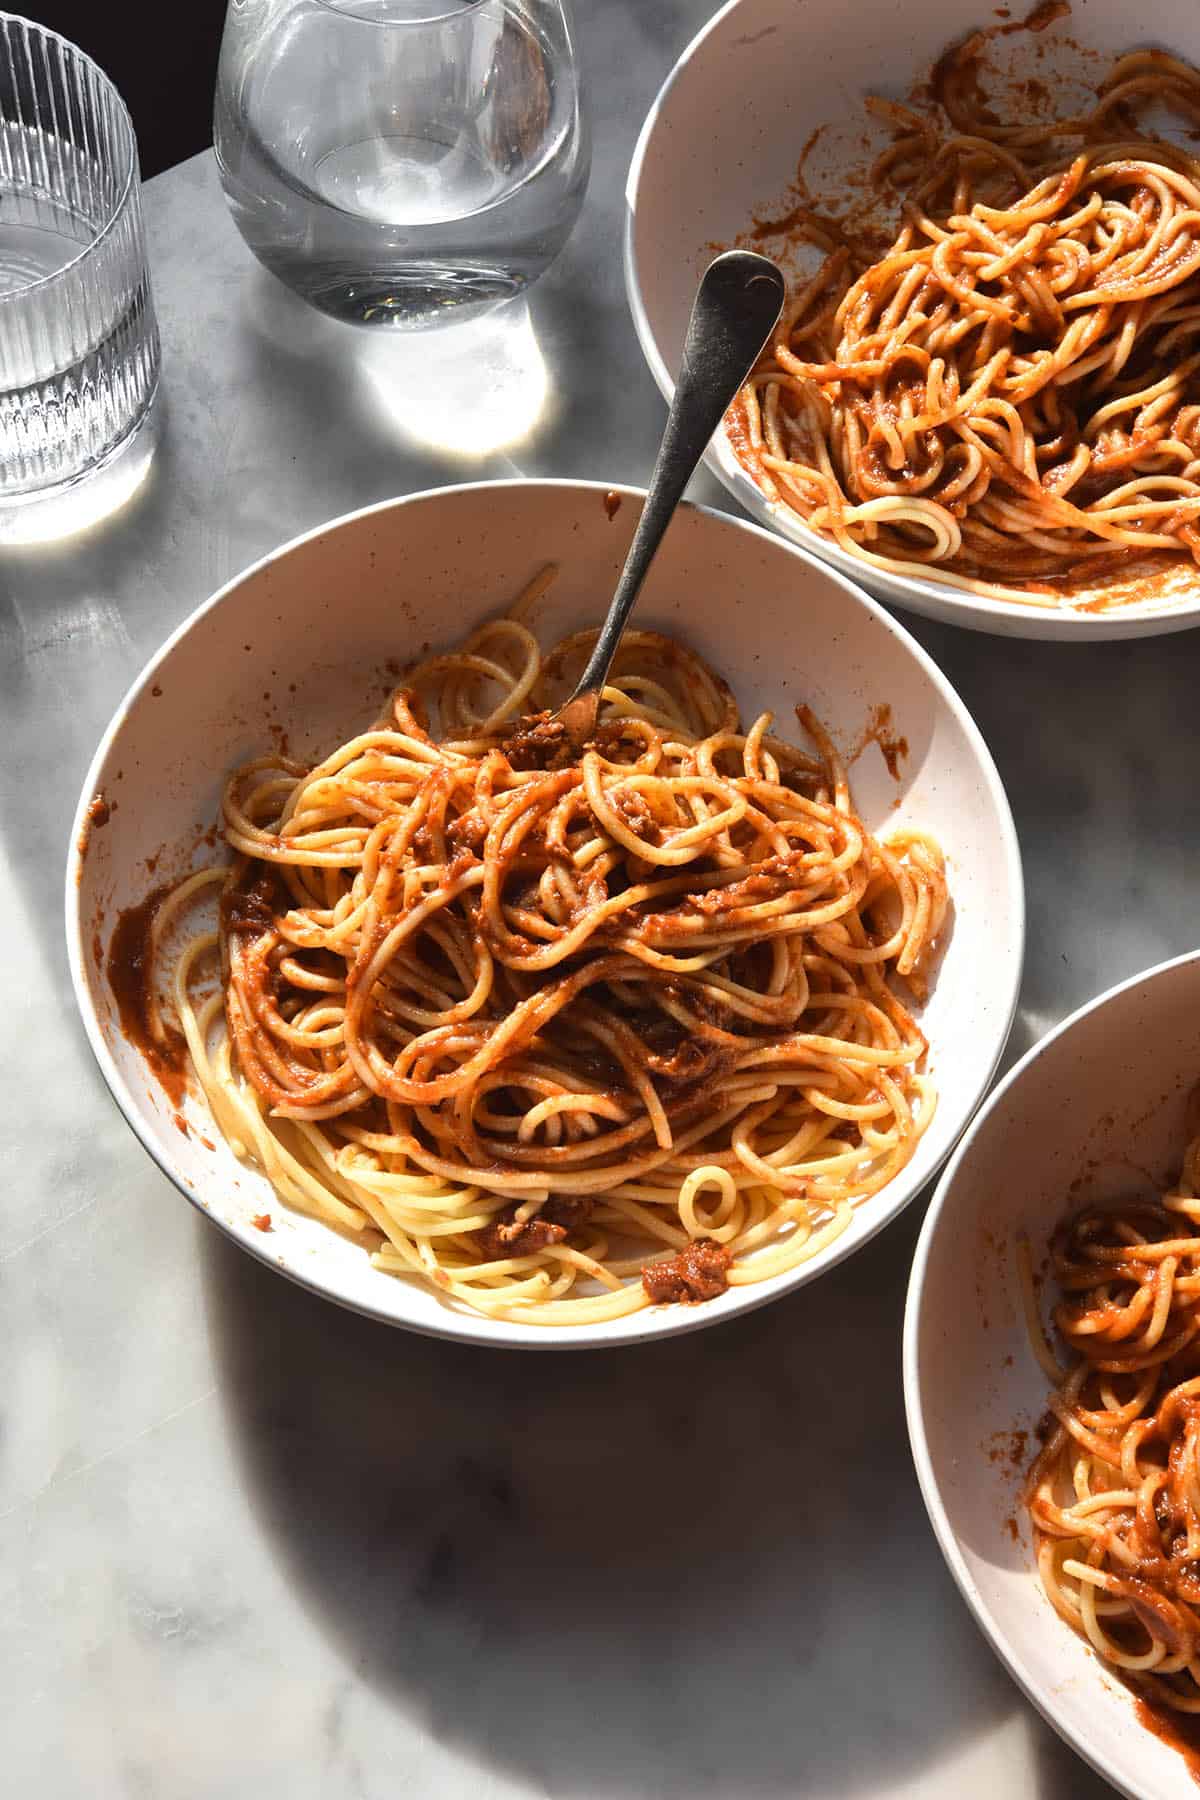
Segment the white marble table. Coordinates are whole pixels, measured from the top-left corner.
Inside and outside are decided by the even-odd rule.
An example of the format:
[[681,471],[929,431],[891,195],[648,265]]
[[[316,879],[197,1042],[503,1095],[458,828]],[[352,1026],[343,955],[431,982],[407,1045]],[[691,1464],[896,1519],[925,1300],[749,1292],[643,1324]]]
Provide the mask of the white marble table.
[[[565,256],[532,297],[532,326],[549,374],[549,404],[522,441],[484,457],[436,451],[377,404],[360,337],[311,318],[257,269],[230,225],[207,154],[150,183],[146,203],[165,350],[166,436],[149,483],[125,513],[80,540],[0,557],[0,977],[6,1002],[0,1147],[0,1786],[15,1799],[350,1800],[350,1796],[549,1796],[1092,1795],[1106,1792],[1027,1706],[977,1634],[934,1548],[910,1465],[900,1401],[899,1336],[905,1278],[922,1206],[813,1288],[738,1323],[639,1351],[554,1358],[493,1355],[396,1333],[336,1311],[246,1259],[192,1213],[143,1155],[108,1098],[73,1013],[62,938],[60,883],[71,811],[91,750],[125,685],[171,627],[238,567],[305,526],[393,492],[512,472],[645,480],[663,415],[622,301],[618,245],[624,175],[638,122],[671,61],[708,11],[708,0],[611,0],[580,10],[598,135],[587,207]],[[917,625],[987,733],[1011,797],[1025,850],[1030,906],[1028,963],[1012,1055],[1099,988],[1195,942],[1197,634],[1088,648],[1021,643]]]

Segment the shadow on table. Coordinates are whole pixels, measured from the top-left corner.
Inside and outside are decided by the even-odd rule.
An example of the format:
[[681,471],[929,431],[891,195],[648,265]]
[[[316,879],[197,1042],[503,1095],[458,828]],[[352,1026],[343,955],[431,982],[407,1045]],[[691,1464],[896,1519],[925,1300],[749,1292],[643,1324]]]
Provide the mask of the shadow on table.
[[[917,1209],[847,1265],[796,1297],[715,1330],[628,1351],[551,1355],[488,1352],[400,1333],[340,1312],[263,1270],[211,1231],[201,1231],[210,1318],[225,1404],[251,1501],[288,1576],[353,1671],[455,1751],[553,1795],[848,1792],[909,1782],[1022,1708],[1019,1696],[976,1634],[934,1547],[909,1461],[902,1414],[899,1355],[903,1284],[921,1209]],[[1062,1794],[1063,1757],[1042,1744],[1043,1792]]]
[[[582,440],[630,442],[637,478],[661,428],[663,409],[648,375],[615,393],[610,371],[578,355],[575,342],[586,335],[589,311],[602,327],[597,301],[540,290],[480,318],[448,321],[436,330],[368,330],[339,323],[311,309],[262,271],[249,277],[247,302],[239,318],[240,350],[256,379],[270,391],[281,446],[305,459],[339,503],[335,509],[435,486],[540,473],[618,478],[622,468],[596,467]],[[313,420],[329,418],[340,423],[335,442],[313,433]]]
[[1033,1774],[1031,1791],[1044,1800],[1108,1800],[1116,1793],[1115,1789],[1085,1763],[1048,1726],[1040,1725],[1033,1742]]

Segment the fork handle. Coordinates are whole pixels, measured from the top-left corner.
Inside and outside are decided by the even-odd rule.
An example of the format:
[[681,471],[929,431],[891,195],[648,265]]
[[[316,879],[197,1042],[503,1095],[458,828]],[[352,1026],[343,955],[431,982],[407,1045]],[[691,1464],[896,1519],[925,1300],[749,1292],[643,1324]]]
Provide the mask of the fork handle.
[[646,499],[615,593],[595,646],[569,704],[585,695],[600,696],[626,623],[652,561],[686,487],[721,420],[756,361],[780,316],[785,293],[784,279],[774,264],[760,255],[740,250],[721,254],[709,266],[700,282],[689,322],[679,374]]

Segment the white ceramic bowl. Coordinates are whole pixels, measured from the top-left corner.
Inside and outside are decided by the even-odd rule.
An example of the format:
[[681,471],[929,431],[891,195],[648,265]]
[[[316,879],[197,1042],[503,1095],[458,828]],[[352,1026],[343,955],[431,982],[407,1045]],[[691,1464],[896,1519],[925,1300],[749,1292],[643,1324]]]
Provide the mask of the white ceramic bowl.
[[[213,856],[197,840],[217,820],[222,776],[271,743],[270,726],[287,731],[293,755],[317,757],[371,719],[402,665],[432,645],[451,647],[485,616],[502,609],[546,562],[562,569],[535,622],[545,642],[602,617],[638,516],[641,495],[628,489],[614,518],[611,491],[596,483],[520,481],[446,489],[366,509],[293,541],[232,582],[182,624],[138,679],[107,732],[86,779],[72,838],[66,889],[69,954],[78,1003],[100,1067],[135,1133],[168,1176],[244,1247],[308,1286],[365,1313],[421,1330],[496,1344],[571,1348],[645,1338],[708,1324],[765,1301],[842,1260],[902,1209],[940,1165],[984,1091],[1006,1039],[1022,968],[1023,906],[1018,847],[1006,800],[985,744],[945,678],[906,633],[846,582],[759,529],[701,509],[685,508],[670,529],[639,604],[638,621],[683,636],[728,675],[745,711],[774,706],[785,728],[796,702],[806,697],[847,747],[860,738],[872,707],[886,701],[911,749],[896,783],[873,744],[851,770],[858,808],[875,829],[917,820],[937,834],[947,853],[956,922],[925,1021],[941,1096],[935,1119],[905,1174],[864,1206],[831,1250],[788,1277],[731,1291],[704,1306],[655,1308],[601,1326],[543,1329],[484,1319],[371,1267],[362,1249],[276,1204],[270,1237],[249,1224],[272,1197],[265,1182],[235,1163],[210,1126],[199,1125],[216,1149],[176,1129],[170,1106],[121,1032],[101,966],[117,913],[153,885]],[[97,791],[114,806],[81,858],[77,842]]]
[[[836,194],[846,172],[864,168],[863,132],[877,149],[889,140],[885,131],[867,126],[862,99],[871,92],[900,97],[944,49],[974,26],[998,23],[992,0],[882,0],[849,10],[841,0],[729,0],[694,38],[663,85],[639,136],[627,183],[625,278],[634,323],[653,376],[669,397],[697,280],[716,247],[729,246],[757,217],[780,218],[796,200],[789,192],[804,143],[818,126],[827,127],[805,166],[814,194]],[[789,508],[770,503],[737,461],[722,431],[707,456],[714,473],[752,516],[808,548],[886,600],[928,616],[1001,634],[1090,640],[1167,632],[1200,622],[1200,571],[1179,598],[1142,601],[1100,615],[987,599],[918,578],[897,577],[873,569],[810,530]],[[1045,32],[1004,37],[996,50],[1052,88],[1062,112],[1085,100],[1099,66],[1086,52],[1111,56],[1147,41],[1146,27],[1123,0],[1076,0],[1071,19]],[[1193,0],[1159,0],[1150,19],[1150,42],[1200,61],[1200,14]],[[1033,0],[1013,0],[1012,14],[1024,17]]]
[[1028,1346],[1013,1251],[1019,1234],[1028,1234],[1035,1269],[1041,1264],[1051,1233],[1066,1213],[1093,1200],[1161,1189],[1179,1169],[1188,1094],[1200,1078],[1200,956],[1199,952],[1160,965],[1102,995],[1051,1032],[999,1084],[964,1135],[939,1184],[914,1257],[905,1318],[904,1387],[912,1450],[926,1505],[947,1564],[989,1641],[1033,1703],[1080,1754],[1126,1794],[1150,1800],[1194,1800],[1196,1787],[1181,1757],[1138,1723],[1132,1697],[1053,1611],[1036,1578],[1031,1537],[1017,1490],[1036,1446],[1032,1430],[1045,1409],[1046,1382]]

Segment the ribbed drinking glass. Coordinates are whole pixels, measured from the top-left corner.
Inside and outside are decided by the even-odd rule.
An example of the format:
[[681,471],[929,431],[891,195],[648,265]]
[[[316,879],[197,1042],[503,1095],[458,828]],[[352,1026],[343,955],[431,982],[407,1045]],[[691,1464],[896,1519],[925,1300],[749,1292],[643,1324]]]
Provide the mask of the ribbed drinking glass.
[[136,141],[127,110],[113,85],[88,57],[56,33],[24,19],[0,12],[0,537],[6,535],[6,516],[89,476],[118,457],[148,418],[159,376],[160,350],[144,250]]

